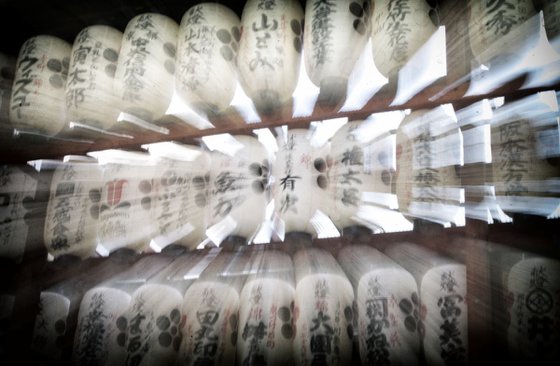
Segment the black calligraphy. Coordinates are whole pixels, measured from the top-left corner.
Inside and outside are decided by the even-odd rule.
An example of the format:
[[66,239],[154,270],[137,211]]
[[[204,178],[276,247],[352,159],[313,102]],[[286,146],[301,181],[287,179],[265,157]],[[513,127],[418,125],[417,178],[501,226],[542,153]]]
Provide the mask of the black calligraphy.
[[312,41],[311,39],[313,60],[317,66],[326,64],[329,60],[329,55],[333,50],[334,45],[333,40],[333,31],[334,27],[333,20],[333,14],[336,13],[336,4],[334,1],[326,0],[315,0],[312,4],[313,14],[311,24]]
[[441,356],[446,365],[462,365],[466,364],[466,349],[463,343],[461,331],[459,327],[459,321],[462,311],[459,305],[464,302],[464,297],[457,293],[457,288],[458,285],[453,272],[449,271],[441,274],[440,290],[445,294],[438,299],[437,305],[440,311],[440,315],[443,321],[439,328],[441,332],[439,336],[441,352]]

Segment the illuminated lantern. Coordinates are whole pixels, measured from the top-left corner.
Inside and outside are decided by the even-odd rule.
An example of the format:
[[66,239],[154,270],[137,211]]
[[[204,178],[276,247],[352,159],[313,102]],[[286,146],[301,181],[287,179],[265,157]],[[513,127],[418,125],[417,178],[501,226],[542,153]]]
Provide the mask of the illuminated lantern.
[[135,116],[149,122],[156,120],[164,115],[170,103],[173,91],[175,68],[175,60],[177,36],[179,27],[175,21],[164,15],[153,13],[145,13],[137,16],[130,20],[125,30],[119,56],[115,79],[115,83],[121,111]]
[[[416,365],[420,354],[420,336],[424,334],[424,327],[421,317],[421,308],[416,281],[408,271],[377,250],[366,245],[350,245],[340,251],[337,259],[345,271],[353,285],[356,299],[359,348],[362,364],[371,364],[375,363]],[[393,339],[391,343],[375,343],[375,339],[384,338],[388,340]],[[375,309],[385,309],[377,314]],[[385,324],[382,326],[374,326],[377,324]]]
[[[295,293],[293,263],[291,259],[287,254],[272,250],[265,250],[260,253],[252,260],[251,273],[244,286],[240,296],[239,322],[238,333],[242,336],[237,338],[237,355],[238,365],[251,364],[251,360],[261,359],[266,360],[266,364],[280,366],[293,363],[292,348],[292,342],[295,331],[294,322],[294,297]],[[245,337],[244,333],[245,329],[259,329],[260,324],[266,325],[261,333],[252,333]],[[257,350],[253,346],[255,341],[261,343]]]
[[[352,345],[354,333],[353,326],[353,306],[354,296],[352,285],[335,259],[330,253],[318,248],[310,248],[297,251],[294,256],[294,262],[296,278],[295,310],[296,318],[296,332],[294,340],[294,357],[297,365],[313,365],[315,359],[322,359],[322,363],[326,365],[351,365],[352,353]],[[316,347],[318,341],[322,344],[330,344],[332,347]]]
[[306,69],[312,82],[321,87],[321,94],[327,96],[326,100],[336,102],[345,99],[348,78],[369,37],[370,31],[371,1],[344,0],[334,1],[307,0],[305,13],[304,49]]
[[96,163],[63,163],[55,169],[52,180],[49,201],[45,218],[44,239],[48,254],[54,259],[62,255],[73,255],[84,258],[95,255],[95,250],[97,243],[97,225],[98,211],[91,209],[93,201],[99,202],[99,194],[102,183],[102,171]]
[[211,198],[210,209],[210,226],[217,224],[225,220],[232,225],[229,235],[236,235],[249,240],[258,229],[265,219],[265,213],[269,198],[269,173],[270,165],[268,152],[265,147],[257,138],[250,136],[234,135],[235,141],[243,146],[232,155],[219,152],[212,153],[212,166],[210,178],[210,192]]
[[437,30],[430,17],[430,7],[425,0],[408,0],[400,1],[382,0],[374,2],[374,8],[372,20],[372,42],[374,63],[379,71],[388,78],[394,78],[398,72],[428,39]]
[[249,0],[244,7],[241,20],[242,30],[237,63],[241,85],[260,112],[270,113],[284,103],[289,101],[296,86],[298,78],[302,46],[302,33],[303,11],[298,1],[292,0],[281,0],[271,1]]
[[476,60],[481,63],[489,62],[496,54],[496,52],[505,52],[501,46],[501,39],[505,36],[513,29],[524,22],[536,13],[533,4],[532,0],[503,1],[494,1],[474,0],[469,2],[469,6],[470,14],[468,26],[469,38],[471,49]]
[[95,25],[83,29],[77,36],[73,45],[68,79],[66,85],[66,113],[68,121],[82,123],[100,129],[109,129],[117,120],[119,111],[117,107],[118,102],[113,85],[123,33],[111,27],[102,25]]
[[328,174],[333,162],[329,155],[329,143],[320,148],[312,147],[307,137],[309,131],[305,129],[288,130],[285,140],[281,135],[277,141],[279,148],[273,172],[275,179],[274,195],[276,215],[283,220],[286,234],[293,231],[310,233],[315,236],[316,232],[310,222],[317,209],[321,207],[326,196],[329,183]]
[[13,85],[10,106],[10,120],[14,127],[21,130],[36,132],[47,135],[56,135],[65,127],[65,88],[70,59],[71,45],[61,39],[47,35],[40,35],[29,39],[21,47],[17,62],[17,67]]
[[181,97],[190,105],[205,112],[220,112],[227,108],[233,98],[237,82],[235,61],[241,34],[239,17],[230,9],[220,4],[214,3],[202,3],[194,6],[187,11],[182,19],[179,32],[176,81],[176,89]]

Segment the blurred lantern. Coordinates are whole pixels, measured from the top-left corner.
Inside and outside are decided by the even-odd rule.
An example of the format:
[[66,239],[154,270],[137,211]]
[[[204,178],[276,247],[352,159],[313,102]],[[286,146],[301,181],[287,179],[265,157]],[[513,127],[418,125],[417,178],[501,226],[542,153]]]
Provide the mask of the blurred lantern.
[[295,291],[293,261],[286,253],[270,250],[263,250],[252,259],[250,274],[244,286],[240,296],[239,323],[237,343],[237,359],[239,364],[257,364],[261,361],[265,361],[267,365],[284,365],[293,363],[292,348],[292,342],[295,331],[294,320],[294,297]]
[[110,128],[118,119],[118,101],[113,86],[122,38],[122,33],[112,27],[101,25],[95,25],[83,29],[77,36],[73,45],[68,80],[66,84],[66,113],[68,121],[81,123],[103,130]]
[[56,169],[52,178],[49,201],[45,218],[44,239],[48,254],[54,259],[62,255],[73,255],[83,258],[95,255],[95,251],[97,243],[97,221],[99,212],[94,203],[98,205],[102,183],[102,169],[94,162],[70,162],[61,164]]
[[535,14],[533,3],[531,0],[504,1],[496,1],[474,0],[469,2],[469,8],[470,14],[468,26],[470,46],[475,59],[480,63],[484,64],[494,60],[488,59],[494,56],[506,57],[502,61],[509,58],[508,54],[496,55],[495,50],[508,52],[500,47],[502,38],[507,35],[511,31]]
[[155,224],[152,219],[153,211],[153,200],[155,196],[154,185],[154,161],[146,154],[112,150],[90,153],[99,160],[103,169],[102,190],[97,192],[90,192],[92,214],[98,216],[98,227],[97,231],[98,243],[97,250],[98,254],[105,256],[118,249],[125,248],[141,251],[147,248],[155,228]]
[[15,58],[7,56],[7,55],[0,53],[0,135],[4,135],[8,136],[12,131],[7,130],[11,130],[9,122],[10,99],[14,78],[16,66]]
[[341,250],[338,256],[338,260],[353,284],[358,312],[353,316],[358,326],[358,333],[360,356],[363,364],[371,364],[378,363],[414,365],[419,363],[420,349],[420,338],[425,332],[421,316],[421,308],[416,281],[408,271],[374,248],[364,245],[350,245]]
[[[352,354],[352,342],[354,334],[353,325],[353,308],[354,295],[352,286],[334,257],[326,251],[315,248],[298,250],[294,256],[294,262],[296,277],[295,314],[296,332],[294,342],[294,356],[297,365],[314,365],[318,358],[323,365],[346,365],[351,364]],[[332,347],[316,347],[317,344],[328,344]]]
[[217,113],[226,109],[233,98],[237,82],[235,62],[241,35],[239,18],[232,10],[220,4],[214,3],[204,3],[193,6],[185,13],[182,19],[179,32],[178,47],[178,71],[176,75],[176,90],[179,94],[188,104],[207,113]]
[[[152,249],[159,252],[167,246],[173,244],[195,249],[204,238],[208,217],[208,202],[210,157],[208,153],[197,147],[169,143],[165,142],[147,145],[150,154],[157,159],[156,163],[154,180],[153,219],[155,223],[155,235],[150,244]],[[162,146],[160,150],[157,145]]]
[[26,173],[23,167],[13,166],[0,166],[0,258],[9,258],[16,261],[20,261],[23,256],[30,228],[26,219],[26,215],[30,212],[27,202],[32,201],[35,196],[37,187],[37,179]]
[[10,120],[16,129],[48,135],[56,135],[65,127],[65,88],[71,53],[71,45],[56,37],[45,35],[40,35],[29,39],[21,47],[17,62],[17,67],[12,92],[10,107]]
[[373,57],[376,67],[382,74],[390,79],[396,78],[398,72],[437,29],[430,17],[431,8],[425,0],[407,0],[401,1],[375,0],[372,21],[372,35]]
[[294,129],[287,132],[286,136],[280,136],[277,141],[279,149],[274,167],[273,174],[275,181],[274,194],[276,215],[283,221],[284,232],[301,231],[316,235],[315,231],[310,223],[311,218],[315,215],[317,209],[321,207],[326,196],[329,183],[329,177],[332,160],[328,154],[330,145],[326,144],[320,148],[312,147],[307,137],[310,131],[303,129]]
[[305,13],[304,49],[306,69],[312,82],[321,88],[320,99],[333,103],[343,101],[346,96],[348,78],[355,64],[363,50],[370,34],[371,1],[344,0],[340,1],[307,0]]
[[385,253],[412,274],[417,283],[420,299],[419,315],[424,322],[425,333],[421,339],[427,364],[444,364],[448,363],[460,365],[467,364],[468,337],[467,290],[466,266],[463,264],[422,247],[411,243],[399,243],[387,247]]
[[241,21],[242,27],[237,64],[242,87],[260,112],[267,114],[279,107],[290,99],[297,83],[301,58],[303,21],[303,11],[298,1],[292,0],[263,1],[257,0],[248,0],[243,10]]
[[119,56],[115,79],[117,93],[119,98],[121,111],[149,122],[156,120],[164,115],[172,98],[175,69],[175,60],[178,26],[175,21],[164,15],[153,13],[146,13],[137,16],[130,20],[125,30]]
[[219,152],[212,152],[212,166],[210,178],[210,226],[220,227],[226,230],[214,239],[212,233],[208,234],[211,240],[216,240],[215,244],[219,244],[222,238],[228,235],[235,235],[243,237],[245,241],[250,240],[265,220],[266,208],[269,202],[269,177],[270,163],[268,151],[263,144],[254,137],[249,136],[236,135],[232,136],[241,147],[230,155]]

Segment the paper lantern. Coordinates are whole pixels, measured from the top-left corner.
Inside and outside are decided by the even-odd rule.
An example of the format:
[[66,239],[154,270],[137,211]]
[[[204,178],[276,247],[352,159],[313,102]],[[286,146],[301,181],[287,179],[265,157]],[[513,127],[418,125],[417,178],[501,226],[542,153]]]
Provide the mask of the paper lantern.
[[112,27],[101,25],[95,25],[83,29],[77,36],[73,44],[68,79],[66,85],[66,112],[68,121],[82,123],[100,129],[108,129],[116,122],[118,117],[117,98],[113,86],[122,38],[122,33]]
[[437,29],[430,18],[430,8],[426,0],[408,0],[396,2],[388,0],[374,1],[374,8],[372,20],[372,41],[374,62],[378,70],[388,78],[395,78],[398,72]]
[[210,191],[211,197],[209,226],[217,224],[224,220],[232,222],[234,226],[228,234],[240,236],[249,240],[258,229],[265,218],[265,213],[269,200],[269,190],[268,190],[270,163],[268,152],[263,144],[251,136],[234,135],[235,140],[242,147],[231,155],[219,152],[212,153],[212,166],[210,178]]
[[[123,365],[126,360],[126,353],[119,350],[119,336],[121,332],[118,321],[130,306],[131,297],[127,292],[115,288],[100,286],[89,290],[84,296],[80,305],[74,342],[73,361],[74,365],[110,365],[118,359]],[[116,356],[119,352],[121,357]]]
[[103,185],[100,192],[90,193],[93,198],[91,212],[98,215],[98,222],[97,229],[98,243],[97,250],[98,254],[105,256],[118,249],[123,248],[139,251],[146,249],[155,230],[154,223],[152,219],[154,193],[154,165],[147,155],[135,153],[128,153],[126,160],[107,162],[103,166]]
[[271,250],[266,250],[256,256],[253,260],[251,266],[251,276],[247,279],[240,296],[239,323],[237,343],[237,359],[239,364],[256,364],[264,362],[268,365],[284,365],[293,363],[292,348],[292,343],[295,330],[294,323],[294,293],[295,295],[293,264],[291,258],[286,254]]
[[179,31],[176,82],[176,89],[188,104],[205,112],[217,113],[226,109],[233,98],[237,82],[235,63],[241,34],[239,17],[231,10],[223,5],[215,3],[203,3],[191,7],[185,14],[182,19]]
[[391,137],[378,139],[374,141],[362,142],[364,131],[359,128],[364,125],[364,121],[352,121],[341,127],[331,139],[331,154],[333,161],[329,174],[330,183],[328,188],[329,198],[327,211],[334,224],[340,229],[356,225],[353,217],[364,202],[363,193],[380,193],[389,194],[393,192],[391,186],[393,171],[394,159],[392,155],[394,148],[394,141]]
[[8,136],[9,135],[8,130],[11,130],[9,120],[10,101],[16,66],[16,62],[15,58],[10,57],[4,54],[0,53],[0,134]]
[[61,357],[70,309],[71,302],[69,298],[58,293],[46,291],[42,291],[40,295],[37,315],[36,315],[31,345],[31,349],[39,354],[46,355],[53,359],[58,359]]
[[[496,51],[505,51],[500,46],[500,39],[535,14],[533,3],[531,0],[518,0],[513,2],[476,0],[469,2],[469,8],[470,12],[468,25],[469,39],[472,52],[476,60],[481,63],[486,63],[496,56]],[[503,53],[502,57],[508,56]]]
[[274,194],[276,215],[284,222],[285,232],[302,231],[315,235],[316,233],[309,221],[318,209],[323,207],[321,203],[325,200],[329,183],[328,175],[332,164],[332,160],[329,155],[329,145],[327,144],[320,148],[313,147],[307,138],[308,130],[302,129],[288,130],[285,140],[281,135],[277,140],[279,148],[273,170],[275,181]]
[[99,202],[99,195],[102,185],[102,171],[96,163],[62,163],[55,171],[52,178],[50,194],[45,219],[44,240],[48,253],[53,259],[63,255],[74,255],[84,258],[95,255],[95,250],[97,243],[97,225],[98,211],[91,209],[93,202]]
[[334,258],[326,251],[315,248],[299,250],[294,256],[294,262],[296,277],[295,312],[296,332],[294,342],[294,357],[297,365],[314,365],[318,360],[325,365],[347,365],[351,363],[352,353],[352,341],[354,333],[352,324],[353,318],[352,304],[354,300],[354,294],[351,284]]
[[350,245],[339,251],[338,261],[347,274],[353,285],[356,299],[357,309],[355,316],[357,320],[360,356],[363,364],[373,364],[378,363],[414,365],[419,363],[420,349],[420,338],[425,331],[421,316],[421,309],[417,286],[415,281],[411,274],[399,265],[376,249],[363,245]]
[[121,111],[131,114],[146,121],[150,122],[164,116],[172,97],[175,69],[175,62],[178,27],[177,23],[169,17],[155,13],[146,13],[137,16],[130,20],[125,30],[120,51],[115,78],[115,83]]
[[264,113],[269,113],[290,99],[297,83],[299,71],[302,46],[303,11],[298,1],[290,0],[281,0],[264,2],[259,0],[248,0],[244,7],[241,20],[242,29],[237,60],[240,81],[244,90],[259,110]]
[[242,285],[246,278],[248,259],[241,253],[221,253],[209,265],[200,276],[200,277],[185,293],[182,311],[186,319],[184,330],[186,335],[180,349],[179,362],[185,365],[197,365],[203,362],[219,365],[228,365],[234,362],[238,332],[239,293]]
[[47,35],[40,35],[29,39],[21,47],[17,62],[17,67],[13,85],[10,106],[10,120],[14,127],[26,131],[36,132],[46,135],[56,135],[65,127],[65,88],[70,59],[71,45],[61,39]]
[[321,94],[327,96],[326,100],[333,102],[342,101],[346,96],[347,82],[354,65],[362,52],[369,38],[370,32],[371,0],[361,1],[354,0],[332,1],[310,0],[306,1],[305,18],[304,45],[305,64],[306,69],[312,82],[321,87]]
[[[425,333],[422,338],[424,353],[427,364],[467,364],[468,337],[467,290],[467,281],[466,266],[451,259],[419,246],[411,243],[400,243],[386,247],[385,253],[412,274],[416,281],[418,287],[420,299],[420,313],[424,323]],[[405,311],[409,306],[403,306]]]
[[157,160],[153,182],[153,191],[155,195],[152,201],[153,205],[153,219],[155,223],[155,235],[151,243],[152,249],[158,251],[171,244],[181,245],[193,249],[204,239],[208,218],[209,199],[208,195],[209,187],[210,156],[204,151],[193,146],[190,151],[198,156],[191,161],[168,157],[161,157]]
[[37,186],[37,180],[33,177],[27,174],[23,170],[16,166],[0,166],[0,257],[12,259],[18,261],[22,259],[24,253],[28,235],[31,229],[25,219],[29,209],[26,204],[35,197]]

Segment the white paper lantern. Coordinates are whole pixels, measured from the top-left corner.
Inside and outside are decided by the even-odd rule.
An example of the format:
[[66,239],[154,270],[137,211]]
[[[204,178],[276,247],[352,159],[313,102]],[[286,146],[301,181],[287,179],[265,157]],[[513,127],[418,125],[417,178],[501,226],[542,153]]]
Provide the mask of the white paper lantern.
[[500,56],[496,51],[501,52],[505,51],[500,46],[500,39],[535,14],[532,0],[496,1],[473,0],[469,2],[470,8],[469,21],[468,25],[469,39],[472,52],[477,61],[484,64],[491,61],[494,56]]
[[137,160],[128,162],[110,163],[103,166],[103,186],[99,195],[100,200],[92,206],[92,212],[98,210],[98,223],[97,230],[98,242],[97,253],[104,256],[120,248],[127,248],[138,251],[147,248],[155,229],[154,223],[152,219],[153,201],[155,195],[153,178],[155,173],[153,163],[146,160]]
[[26,131],[38,132],[47,135],[54,135],[60,132],[65,126],[65,97],[64,93],[70,60],[71,45],[61,39],[47,35],[41,35],[28,39],[22,46],[19,53],[10,104],[10,120],[14,127]]
[[399,71],[437,29],[430,17],[430,8],[426,0],[407,0],[403,1],[375,0],[372,21],[372,42],[374,63],[380,72],[389,78],[395,77]]
[[290,99],[297,83],[299,71],[302,45],[302,24],[304,16],[302,8],[298,1],[288,0],[263,1],[258,0],[248,0],[244,7],[241,20],[242,29],[237,62],[241,84],[244,90],[259,110],[265,113],[269,113]]
[[99,129],[109,129],[118,119],[117,97],[113,85],[123,33],[111,27],[102,25],[95,25],[83,29],[77,36],[74,42],[65,93],[66,99],[66,112],[68,121],[83,123]]
[[467,281],[466,266],[451,259],[414,244],[408,243],[399,243],[388,247],[384,252],[411,273],[415,278],[419,291],[421,310],[421,318],[424,323],[425,333],[422,338],[424,353],[427,364],[439,365],[452,364],[467,364],[468,354],[468,319],[466,298],[467,294]]
[[373,364],[378,363],[415,365],[419,363],[420,349],[420,336],[424,334],[424,328],[421,317],[421,309],[416,282],[410,273],[382,253],[370,247],[363,245],[351,245],[341,250],[338,256],[339,263],[343,268],[354,286],[357,308],[357,321],[360,356],[363,364]]
[[210,207],[210,227],[226,219],[235,221],[235,228],[229,234],[243,237],[247,240],[251,238],[265,219],[265,213],[269,200],[269,192],[268,188],[270,164],[268,152],[263,144],[253,137],[249,136],[235,135],[235,140],[243,146],[233,154],[233,156],[218,152],[212,153],[212,165],[210,183],[211,202]]
[[152,240],[152,248],[159,251],[168,245],[173,243],[195,249],[204,238],[208,220],[209,199],[208,195],[209,187],[210,156],[200,149],[192,147],[200,154],[194,161],[160,158],[157,163],[154,179],[153,219],[155,223],[155,236]]
[[17,261],[22,258],[30,229],[25,219],[26,214],[30,211],[25,207],[25,202],[31,200],[35,197],[37,186],[37,180],[20,169],[14,166],[0,166],[0,257],[6,258],[10,258]]
[[274,195],[276,212],[279,218],[283,220],[286,233],[293,231],[301,231],[316,235],[310,221],[317,209],[321,208],[326,196],[329,183],[328,175],[333,162],[329,155],[330,145],[326,144],[320,148],[313,147],[307,138],[308,130],[302,129],[288,130],[285,140],[281,135],[277,140],[279,148],[273,170],[273,175],[275,180]]
[[306,69],[312,82],[321,87],[321,94],[328,96],[326,100],[336,102],[345,99],[348,78],[356,62],[363,50],[370,34],[371,1],[367,0],[363,1],[352,0],[334,1],[307,0],[305,13],[304,49]]
[[99,202],[102,184],[102,171],[96,163],[74,163],[61,164],[56,170],[53,175],[45,220],[44,237],[45,245],[50,256],[54,258],[67,254],[74,255],[84,258],[94,255],[97,242],[97,222],[99,211],[91,208]]
[[168,17],[157,13],[146,13],[137,16],[130,20],[125,30],[119,56],[115,79],[115,83],[121,111],[134,115],[149,122],[158,119],[164,115],[170,103],[173,91],[175,68],[175,60],[177,36],[179,27],[175,21]]
[[84,296],[80,305],[74,342],[73,361],[75,365],[109,365],[126,364],[126,353],[119,343],[124,343],[124,334],[119,327],[123,328],[122,324],[122,316],[130,305],[131,297],[127,292],[114,288],[100,286],[89,290]]
[[235,63],[241,34],[239,17],[227,7],[217,3],[203,3],[191,7],[183,16],[179,31],[176,82],[176,88],[179,93],[189,105],[207,112],[219,112],[225,110],[229,105],[234,96],[237,80]]
[[312,248],[299,250],[294,256],[294,262],[296,273],[295,315],[296,323],[296,331],[293,348],[294,356],[297,365],[313,365],[319,363],[327,365],[346,365],[351,363],[352,353],[353,325],[352,327],[353,313],[352,306],[354,299],[353,287],[332,255],[322,249]]
[[252,275],[247,279],[240,296],[239,323],[237,343],[237,360],[239,364],[251,364],[284,365],[293,363],[292,344],[295,329],[294,324],[294,298],[295,294],[293,264],[289,256],[280,252],[268,250],[261,253],[252,261],[251,271]]
[[391,186],[394,162],[393,156],[394,146],[394,141],[391,137],[378,139],[373,142],[361,142],[364,132],[359,129],[365,123],[362,121],[354,121],[346,124],[338,130],[331,140],[331,155],[334,163],[329,171],[329,196],[327,212],[332,221],[340,230],[356,224],[352,217],[357,213],[359,208],[363,203],[363,194],[371,192],[376,193],[389,194],[393,191]]
[[56,360],[60,359],[67,329],[68,318],[70,311],[70,299],[58,293],[46,291],[42,291],[40,295],[38,309],[35,321],[31,345],[31,349],[36,352],[51,359]]

